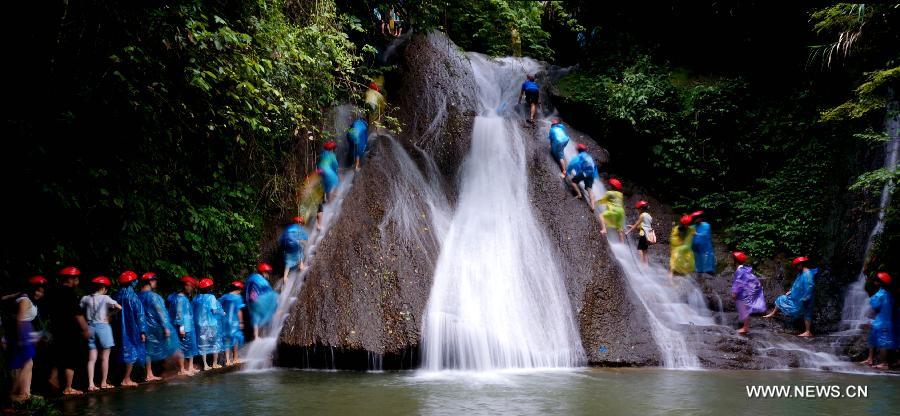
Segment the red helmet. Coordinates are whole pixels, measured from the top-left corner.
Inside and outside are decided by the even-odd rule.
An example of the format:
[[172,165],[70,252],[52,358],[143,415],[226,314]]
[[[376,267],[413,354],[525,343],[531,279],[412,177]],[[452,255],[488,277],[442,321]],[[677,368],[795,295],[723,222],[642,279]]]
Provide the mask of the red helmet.
[[293,222],[299,224],[303,224],[305,223],[304,219],[300,216],[296,216],[292,218]]
[[134,281],[138,279],[138,277],[136,273],[132,271],[129,270],[122,273],[120,275],[118,279],[118,283],[121,284],[126,284]]
[[378,85],[373,81],[374,82],[370,82],[368,86],[369,88],[378,92],[380,92],[380,89]]
[[576,149],[580,152],[586,151],[587,150],[587,146],[583,144],[580,143],[576,145]]
[[746,254],[740,251],[736,251],[732,253],[733,258],[737,261],[737,262],[742,264],[746,262],[748,258]]
[[244,283],[240,281],[235,281],[231,283],[231,286],[239,289],[243,289],[244,287]]
[[109,278],[105,276],[98,276],[92,279],[92,283],[98,284],[107,287],[111,286],[111,282]]
[[336,147],[336,142],[332,140],[328,140],[330,141],[326,141],[323,146],[325,150],[334,150]]
[[685,225],[689,225],[692,221],[692,217],[689,215],[686,214],[680,217],[680,224]]
[[647,201],[641,200],[635,204],[635,208],[638,209],[648,206],[649,206],[649,203]]
[[316,172],[317,174],[321,174],[325,171],[321,168],[316,168]]
[[691,217],[699,217],[703,215],[705,211],[699,210],[690,214]]
[[609,184],[614,188],[618,190],[620,190],[622,189],[622,185],[620,181],[619,180],[615,178],[611,178],[610,180],[609,178]]
[[876,275],[877,279],[884,283],[885,284],[891,284],[892,280],[891,275],[886,272],[878,272]]
[[72,266],[68,266],[58,271],[60,272],[57,273],[62,276],[80,276],[81,272],[77,267]]
[[273,270],[271,266],[272,265],[270,265],[266,263],[259,263],[257,267],[257,271],[261,273],[266,272],[270,272]]
[[207,277],[201,279],[198,284],[199,288],[204,289],[211,287],[215,284],[212,278]]
[[36,275],[28,279],[28,284],[36,286],[43,285],[47,284],[47,280],[44,276],[40,275]]
[[196,279],[190,276],[186,275],[180,278],[180,281],[184,284],[189,284],[195,287],[199,285]]
[[141,276],[140,280],[143,281],[155,280],[158,278],[157,277],[156,273],[152,272],[146,272]]
[[801,257],[796,257],[796,258],[792,260],[792,266],[796,266],[806,262],[809,260],[808,258],[804,256],[799,256]]
[[555,118],[554,117],[551,121],[551,125],[560,124],[560,123],[559,119]]

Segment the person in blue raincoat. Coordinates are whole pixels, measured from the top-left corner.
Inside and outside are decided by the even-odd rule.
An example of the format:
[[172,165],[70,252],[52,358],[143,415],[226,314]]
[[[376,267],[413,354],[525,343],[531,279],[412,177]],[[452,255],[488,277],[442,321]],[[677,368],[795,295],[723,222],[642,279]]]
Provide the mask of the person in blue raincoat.
[[552,119],[551,126],[549,132],[549,136],[551,153],[555,161],[559,163],[561,170],[560,176],[565,179],[566,175],[566,163],[564,151],[570,139],[565,130],[565,126],[556,119]]
[[814,277],[819,269],[809,269],[805,264],[810,260],[806,257],[801,256],[794,259],[791,264],[799,271],[797,275],[791,289],[783,295],[778,296],[775,301],[775,308],[764,318],[772,318],[780,311],[789,318],[794,319],[804,319],[805,331],[797,336],[804,337],[812,337],[811,329],[813,312],[812,308],[814,288]]
[[144,311],[145,328],[146,372],[146,381],[157,381],[162,379],[154,375],[152,367],[152,362],[166,359],[175,354],[179,346],[178,338],[170,320],[163,298],[156,292],[157,278],[154,272],[146,272],[141,277],[141,290],[137,295],[142,304]]
[[350,147],[349,153],[352,159],[354,167],[356,171],[360,171],[360,160],[365,154],[367,148],[368,136],[368,125],[363,118],[356,118],[348,130],[346,136],[348,140]]
[[[875,316],[872,322],[868,339],[869,347],[869,356],[863,363],[884,370],[888,369],[888,356],[891,350],[897,346],[895,336],[894,309],[896,305],[892,295],[887,289],[891,284],[892,278],[887,272],[879,272],[873,282],[879,290],[870,297],[870,306]],[[879,364],[875,364],[875,350],[880,350]]]
[[578,144],[576,147],[578,154],[569,160],[566,169],[567,174],[572,176],[570,183],[575,191],[577,198],[582,199],[583,197],[579,183],[583,181],[585,190],[587,191],[591,208],[593,210],[595,206],[595,199],[592,192],[592,186],[595,179],[599,176],[598,169],[594,160],[587,151],[587,147],[583,144]]
[[245,295],[253,328],[254,339],[258,339],[261,327],[269,323],[273,317],[276,310],[278,301],[277,294],[272,288],[267,279],[272,271],[272,267],[268,264],[264,263],[260,263],[257,267],[258,273],[253,273],[248,276],[245,283],[246,292]]
[[238,355],[239,349],[244,344],[243,323],[243,317],[241,310],[245,305],[241,293],[244,287],[243,281],[233,281],[229,287],[229,292],[223,295],[219,298],[219,302],[225,313],[225,317],[222,321],[222,337],[223,347],[225,352],[226,366],[230,366],[241,362]]
[[138,275],[132,271],[125,271],[119,276],[118,281],[121,287],[113,298],[123,307],[119,316],[120,328],[122,334],[120,347],[118,351],[118,359],[125,364],[124,376],[121,386],[126,387],[138,385],[130,378],[134,364],[143,365],[146,358],[145,343],[146,323],[143,305],[139,299],[134,289],[138,283]]
[[699,273],[715,274],[716,262],[711,235],[711,227],[709,223],[703,220],[704,213],[702,210],[691,213],[694,224],[693,226],[695,231],[692,246],[695,262],[695,271]]
[[327,141],[323,146],[323,150],[318,161],[316,171],[321,178],[321,182],[325,193],[323,202],[319,205],[316,217],[316,228],[321,230],[323,211],[324,204],[330,201],[333,196],[333,192],[339,184],[340,179],[338,174],[339,168],[337,158],[334,151],[337,144],[333,141]]
[[293,223],[287,225],[279,238],[279,244],[284,256],[285,264],[283,279],[286,281],[290,270],[299,266],[302,271],[305,267],[304,242],[308,241],[308,235],[302,225],[304,222],[302,217],[293,217]]
[[[214,284],[213,279],[207,277],[201,279],[198,284],[200,293],[193,298],[192,303],[198,351],[204,371],[222,367],[218,363],[218,353],[223,350],[220,326],[225,313],[215,296],[210,293]],[[207,357],[212,354],[212,366],[207,361]]]
[[198,350],[193,313],[191,302],[189,297],[198,283],[193,277],[187,276],[181,278],[182,286],[182,290],[172,295],[168,298],[170,318],[177,331],[180,342],[179,349],[184,359],[179,360],[179,375],[194,375],[196,372],[193,365],[193,357],[198,355]]

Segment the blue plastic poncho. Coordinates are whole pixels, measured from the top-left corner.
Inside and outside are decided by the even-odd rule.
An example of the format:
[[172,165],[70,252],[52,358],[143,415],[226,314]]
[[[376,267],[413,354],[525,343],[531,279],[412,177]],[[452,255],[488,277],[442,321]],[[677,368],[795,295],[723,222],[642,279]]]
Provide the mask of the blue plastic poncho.
[[246,291],[246,301],[250,314],[251,322],[254,327],[259,327],[268,323],[272,318],[277,307],[277,295],[268,282],[262,275],[255,273],[249,275],[245,283]]
[[204,355],[223,351],[222,341],[220,333],[220,320],[225,315],[223,309],[214,295],[207,293],[196,295],[192,302],[198,351],[199,355]]
[[308,235],[301,225],[297,224],[291,224],[286,227],[279,239],[281,248],[283,251],[285,259],[285,265],[287,269],[291,269],[297,266],[304,258],[303,246],[301,241],[308,241]]
[[[180,345],[180,350],[185,358],[189,358],[198,355],[198,351],[192,307],[191,302],[184,294],[180,292],[169,296],[169,312],[171,320],[179,337]],[[185,337],[181,337],[179,331],[184,330]]]
[[567,166],[567,174],[572,174],[573,172],[586,178],[597,177],[598,175],[598,170],[592,156],[586,152],[580,152],[569,160]]
[[351,147],[351,154],[355,157],[360,157],[364,156],[367,147],[368,135],[368,126],[365,120],[361,118],[357,118],[348,130],[346,135]]
[[222,321],[222,341],[224,350],[237,346],[239,347],[243,345],[244,341],[243,331],[240,327],[240,320],[239,316],[241,308],[245,307],[243,299],[240,295],[232,293],[227,293],[219,298],[219,302],[225,313],[225,317]]
[[564,124],[555,124],[550,127],[549,138],[551,146],[551,153],[557,161],[564,159],[564,150],[569,141],[569,137],[566,133]]
[[[171,356],[177,351],[179,347],[177,331],[172,326],[163,298],[154,291],[140,291],[137,295],[144,309],[144,315],[146,342],[145,347],[147,356],[152,361],[157,361],[165,359]],[[164,335],[167,329],[169,332],[169,336]]]
[[895,338],[893,317],[894,313],[894,303],[892,295],[883,288],[880,288],[870,299],[870,306],[875,314],[875,318],[872,322],[868,341],[870,346],[874,348],[891,349],[895,348]]
[[695,265],[696,272],[701,273],[715,273],[716,263],[711,236],[711,228],[710,224],[704,221],[694,226],[695,230],[694,237],[692,244],[692,250],[694,251]]
[[775,301],[775,305],[786,315],[795,319],[799,318],[812,319],[812,310],[814,279],[817,269],[808,269],[799,273],[796,277],[789,294],[778,296]]
[[761,313],[766,311],[766,304],[762,287],[751,266],[747,265],[741,265],[735,271],[733,275],[732,292],[736,297],[736,306],[740,320],[743,321],[751,314],[756,313]]
[[122,333],[121,345],[118,350],[118,356],[121,362],[128,364],[133,364],[144,365],[146,354],[145,345],[141,338],[142,334],[146,333],[146,325],[144,309],[134,289],[138,283],[137,279],[129,284],[123,287],[115,294],[114,299],[121,305],[122,310],[119,314],[120,325]]
[[339,183],[338,164],[336,156],[333,151],[325,150],[321,153],[317,167],[321,170],[320,174],[322,179],[322,183],[326,193],[330,193]]

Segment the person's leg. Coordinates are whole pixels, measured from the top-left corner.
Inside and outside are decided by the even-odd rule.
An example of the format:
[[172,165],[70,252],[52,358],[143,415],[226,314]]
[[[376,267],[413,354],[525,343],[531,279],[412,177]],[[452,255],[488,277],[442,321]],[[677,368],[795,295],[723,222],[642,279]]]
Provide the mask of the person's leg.
[[100,388],[105,389],[114,387],[108,383],[108,369],[110,349],[108,348],[100,349],[101,373]]
[[592,186],[588,185],[586,187],[587,194],[590,199],[590,205],[592,212],[595,208],[595,199],[592,192]]
[[647,259],[647,255],[645,250],[638,250],[640,259],[641,262],[645,264],[648,263]]
[[[879,364],[875,365],[874,368],[882,370],[887,370],[889,367],[888,362],[889,364],[889,359],[888,355],[889,351],[887,348],[881,348],[879,356]],[[26,396],[27,398],[27,393]]]
[[[30,388],[32,379],[33,369],[33,360],[28,360],[20,371],[19,376],[21,379],[21,385],[19,388],[19,395],[27,399],[31,396],[30,392]],[[882,362],[886,362],[886,360]]]
[[224,352],[225,356],[225,366],[230,366],[232,365],[231,354],[231,347],[227,347]]
[[536,103],[531,103],[530,108],[530,119],[533,123],[535,121],[536,109]]
[[81,394],[82,392],[73,388],[74,372],[75,374],[74,368],[64,368],[65,387],[63,391],[64,395]]
[[96,363],[98,355],[97,349],[95,348],[89,350],[88,362],[87,365],[88,387],[88,391],[94,391],[98,390],[94,382],[94,370]]
[[236,343],[233,348],[233,363],[236,364],[240,364],[241,362],[239,358],[238,351],[239,353],[239,347]]
[[804,337],[812,337],[811,327],[812,323],[810,319],[804,319],[805,332],[802,333],[797,336]]
[[356,156],[355,159],[355,170],[358,171],[360,170],[360,156]]
[[187,359],[187,370],[190,376],[191,375],[195,375],[199,370],[194,367],[194,357],[191,357]]
[[157,381],[161,379],[160,378],[154,375],[152,367],[152,362],[150,357],[147,357],[145,363],[146,373],[145,382]]
[[218,352],[214,352],[212,355],[213,359],[212,360],[212,367],[213,369],[217,369],[223,367],[219,364],[218,359]]
[[749,328],[750,316],[748,316],[748,317],[744,319],[742,328],[740,328],[737,332],[740,334],[745,334],[749,332]]
[[48,379],[48,383],[52,390],[56,390],[60,388],[59,379],[59,374],[58,369],[55,364],[50,370],[49,378]]
[[764,318],[769,319],[773,318],[777,313],[778,312],[778,308],[776,305],[770,313],[763,316]]
[[131,375],[133,368],[133,364],[125,364],[124,375],[123,380],[120,385],[124,387],[133,386],[138,385],[131,379]]
[[208,365],[207,358],[207,354],[203,354],[199,356],[202,361],[202,367],[203,371],[206,371],[212,368]]
[[869,350],[868,357],[859,363],[867,365],[872,365],[874,362],[874,358],[875,348],[870,346],[868,352]]

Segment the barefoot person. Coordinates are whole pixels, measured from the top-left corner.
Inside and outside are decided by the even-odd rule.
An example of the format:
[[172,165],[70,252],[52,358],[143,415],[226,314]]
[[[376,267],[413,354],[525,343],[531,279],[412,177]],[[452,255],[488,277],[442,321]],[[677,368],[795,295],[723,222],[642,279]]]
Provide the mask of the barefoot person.
[[649,264],[649,259],[647,253],[650,244],[656,244],[656,237],[655,232],[652,227],[652,217],[649,213],[649,203],[642,200],[636,203],[635,207],[640,213],[634,224],[628,226],[625,232],[626,235],[636,228],[639,228],[639,236],[637,248],[642,263]]
[[[891,286],[892,277],[887,272],[878,272],[873,282],[879,290],[870,297],[869,304],[875,316],[872,322],[868,339],[869,347],[868,357],[863,363],[882,370],[888,369],[889,352],[896,347],[894,329],[893,315],[895,304],[891,294],[886,288]],[[875,363],[875,351],[880,349],[879,364]]]
[[193,314],[190,298],[189,297],[199,283],[192,276],[183,276],[180,280],[182,284],[182,289],[177,293],[169,297],[169,313],[171,321],[176,328],[180,342],[179,348],[183,359],[179,359],[179,375],[193,376],[196,372],[193,365],[193,357],[198,355],[198,351]]
[[260,328],[270,322],[277,308],[277,295],[269,283],[268,279],[272,271],[272,267],[266,263],[260,263],[257,267],[258,273],[253,273],[249,275],[245,282],[246,292],[246,299],[253,329],[254,340],[260,338]]
[[10,394],[10,399],[14,402],[25,402],[31,397],[31,386],[33,367],[33,359],[36,352],[35,345],[39,336],[32,323],[38,316],[38,309],[36,304],[43,296],[47,281],[43,276],[33,276],[28,281],[29,288],[27,292],[19,294],[16,298],[16,312],[15,317],[16,325],[15,332],[7,335],[7,342],[11,348],[12,356],[9,367],[13,372],[13,384]]
[[[223,351],[220,328],[220,321],[224,319],[225,314],[219,302],[211,292],[215,283],[212,278],[207,277],[201,279],[198,284],[200,293],[193,298],[192,303],[198,351],[204,371],[222,367],[218,363],[218,352]],[[207,355],[212,355],[212,364],[210,365],[207,360]]]
[[524,96],[526,103],[530,109],[530,117],[527,122],[534,123],[535,121],[537,107],[540,103],[540,88],[535,81],[535,76],[532,74],[527,74],[527,80],[522,85],[519,97],[518,98],[518,103],[520,105]]
[[81,272],[77,267],[69,266],[58,271],[60,286],[49,294],[46,304],[49,306],[51,333],[50,355],[54,365],[50,374],[49,383],[51,387],[59,388],[58,375],[58,370],[62,371],[64,378],[63,395],[79,395],[83,393],[73,388],[74,375],[76,366],[84,365],[84,343],[91,335],[83,310],[80,306],[80,299],[76,293]]
[[145,319],[146,381],[157,381],[162,379],[154,375],[152,367],[152,362],[164,360],[175,354],[179,347],[178,338],[172,325],[162,296],[155,292],[157,284],[157,275],[151,271],[141,275],[141,290],[138,296],[143,306]]
[[244,340],[243,327],[244,329],[243,316],[240,310],[245,306],[241,293],[244,287],[243,281],[233,281],[229,287],[229,292],[223,295],[219,298],[219,302],[225,314],[222,331],[223,346],[225,353],[226,366],[230,366],[241,362],[238,355],[239,348],[243,346]]
[[279,244],[283,252],[285,265],[282,277],[282,289],[287,282],[287,280],[290,270],[298,266],[301,271],[305,268],[304,244],[308,241],[308,235],[303,226],[305,222],[302,217],[297,216],[293,218],[291,223],[286,226],[279,239]]
[[732,256],[736,268],[733,277],[732,288],[731,292],[738,312],[738,316],[743,325],[737,332],[739,334],[747,334],[749,330],[750,315],[756,313],[762,313],[766,311],[766,305],[762,287],[751,266],[746,264],[748,259],[746,254],[740,251],[732,252]]
[[807,265],[809,258],[801,256],[796,258],[792,262],[792,266],[798,270],[798,274],[790,290],[783,295],[777,297],[775,301],[775,308],[764,318],[772,318],[780,311],[786,316],[792,319],[797,319],[802,318],[804,321],[805,331],[797,336],[804,337],[812,337],[811,327],[812,323],[812,307],[814,283],[814,277],[819,269],[809,269]]
[[346,134],[350,150],[348,153],[352,165],[356,171],[360,171],[360,159],[364,156],[367,149],[368,137],[369,131],[367,122],[362,118],[356,118],[351,125]]
[[707,274],[711,275],[715,273],[716,265],[716,261],[711,236],[711,227],[709,223],[704,220],[704,211],[700,210],[691,214],[694,224],[694,237],[692,245],[695,259],[695,271],[700,274]]
[[588,198],[592,212],[595,206],[595,200],[591,189],[595,178],[597,175],[597,167],[592,157],[587,151],[587,147],[581,143],[576,146],[578,154],[569,160],[567,166],[567,174],[571,176],[570,184],[576,192],[576,198],[582,199],[583,195],[579,183],[583,183],[584,187],[588,194]]
[[565,130],[565,126],[557,119],[552,119],[551,126],[549,132],[549,137],[551,154],[556,162],[558,162],[561,169],[560,177],[565,179],[566,173],[566,163],[564,151],[570,139]]
[[[110,279],[104,276],[98,276],[91,280],[95,290],[91,295],[85,296],[81,299],[81,305],[91,331],[91,335],[87,341],[89,352],[87,367],[88,385],[88,391],[95,391],[113,388],[108,382],[109,357],[110,349],[115,346],[112,329],[109,323],[109,311],[121,311],[121,306],[114,300],[106,294],[111,284]],[[101,372],[99,387],[95,386],[94,379],[95,367],[99,356]]]
[[692,248],[691,249],[694,230],[690,225],[692,219],[690,215],[685,214],[681,217],[678,225],[673,227],[670,236],[670,254],[669,271],[668,275],[670,283],[674,285],[673,276],[677,274],[680,275],[687,275],[693,273],[695,267]]
[[611,189],[607,190],[603,197],[596,201],[606,207],[600,215],[601,230],[601,234],[606,235],[609,228],[616,230],[619,235],[620,241],[624,241],[625,230],[624,197],[621,191],[622,185],[618,179],[614,178],[610,178],[608,182]]
[[137,274],[132,271],[125,271],[119,276],[118,281],[121,287],[114,298],[122,308],[120,316],[121,345],[118,351],[118,358],[125,366],[123,381],[121,383],[122,388],[138,385],[130,378],[134,364],[143,365],[146,359],[145,342],[146,323],[143,306],[134,289],[139,282]]

